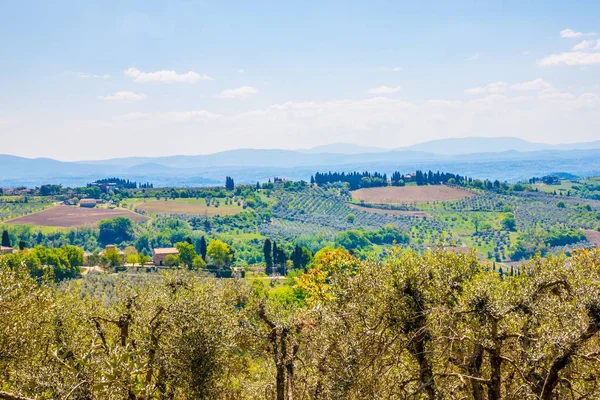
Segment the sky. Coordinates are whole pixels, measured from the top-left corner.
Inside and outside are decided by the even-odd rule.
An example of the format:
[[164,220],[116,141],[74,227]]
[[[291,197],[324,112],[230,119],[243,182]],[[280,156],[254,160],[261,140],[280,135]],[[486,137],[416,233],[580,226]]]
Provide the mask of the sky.
[[545,143],[568,143],[600,140],[600,2],[592,1],[289,1],[60,1],[0,0],[0,154],[73,160],[84,160],[120,157],[206,154],[237,148],[269,148],[298,149],[339,142],[393,149],[439,138],[477,136],[512,136]]

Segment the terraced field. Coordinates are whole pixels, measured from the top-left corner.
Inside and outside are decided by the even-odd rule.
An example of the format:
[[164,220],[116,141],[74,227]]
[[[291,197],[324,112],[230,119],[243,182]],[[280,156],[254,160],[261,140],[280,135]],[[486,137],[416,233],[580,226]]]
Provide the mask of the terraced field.
[[410,211],[390,209],[390,210],[386,209],[371,207],[366,207],[353,204],[349,204],[349,207],[353,208],[353,209],[371,213],[387,215],[402,216],[406,216],[424,218],[434,218],[426,212],[420,211]]

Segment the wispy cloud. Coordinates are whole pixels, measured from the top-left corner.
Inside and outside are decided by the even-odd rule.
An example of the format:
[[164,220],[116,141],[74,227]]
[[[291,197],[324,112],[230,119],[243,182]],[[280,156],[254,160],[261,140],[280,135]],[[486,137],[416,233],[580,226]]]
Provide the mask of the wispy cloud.
[[378,86],[380,87],[373,88],[369,90],[368,91],[369,94],[390,94],[399,92],[401,89],[400,85],[395,87],[383,86]]
[[510,91],[520,91],[541,90],[550,88],[554,85],[540,78],[532,80],[513,84],[509,84],[506,82],[494,82],[482,87],[478,87],[467,89],[463,92],[468,95],[476,95],[487,94],[487,95],[504,93]]
[[480,53],[478,52],[476,52],[470,55],[470,56],[466,58],[466,61],[472,61],[476,60],[480,58]]
[[243,86],[238,88],[232,89],[223,90],[218,96],[219,97],[229,99],[244,99],[256,94],[260,91],[253,87],[247,86]]
[[145,99],[148,97],[144,94],[131,92],[132,91],[119,91],[112,95],[98,96],[98,99],[103,100],[110,101],[114,101],[126,103],[130,103],[140,101]]
[[478,87],[467,89],[463,92],[468,95],[489,94],[493,94],[504,93],[508,88],[508,84],[505,82],[494,82],[482,87]]
[[563,30],[560,33],[560,37],[563,38],[578,38],[584,36],[593,36],[597,34],[594,32],[582,33],[584,32],[578,32],[568,28]]
[[596,39],[598,40],[584,40],[578,43],[574,46],[573,46],[572,50],[576,51],[589,50],[600,50],[600,39]]
[[95,74],[83,72],[69,72],[65,74],[74,75],[78,78],[85,79],[109,79],[111,75],[105,74]]
[[204,122],[216,120],[222,117],[220,114],[216,114],[205,110],[194,110],[192,111],[181,111],[159,112],[134,112],[121,115],[115,118],[116,121],[125,122],[159,122],[182,123],[191,121]]
[[565,52],[563,53],[550,55],[538,61],[538,66],[554,66],[559,65],[578,66],[593,65],[600,64],[600,53],[576,52]]
[[541,78],[538,78],[533,80],[514,84],[510,86],[510,89],[515,90],[539,90],[551,88],[553,85],[546,81]]
[[183,83],[194,84],[202,80],[212,80],[211,76],[201,75],[193,71],[189,71],[186,73],[177,73],[176,71],[168,70],[164,70],[153,72],[143,72],[136,68],[132,67],[124,71],[125,76],[133,78],[134,82],[141,83],[159,82],[160,83]]

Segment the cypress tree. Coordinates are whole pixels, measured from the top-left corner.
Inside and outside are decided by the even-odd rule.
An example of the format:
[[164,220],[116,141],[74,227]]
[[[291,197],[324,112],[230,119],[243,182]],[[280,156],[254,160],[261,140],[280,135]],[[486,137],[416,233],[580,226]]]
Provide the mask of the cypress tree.
[[204,236],[202,236],[200,242],[200,254],[203,260],[206,261],[207,248],[207,244],[206,240]]
[[4,247],[12,247],[11,244],[11,242],[7,231],[5,230],[3,230],[1,244]]
[[267,238],[264,243],[263,250],[266,267],[266,272],[269,276],[272,272],[273,263],[272,252],[272,248],[271,241]]

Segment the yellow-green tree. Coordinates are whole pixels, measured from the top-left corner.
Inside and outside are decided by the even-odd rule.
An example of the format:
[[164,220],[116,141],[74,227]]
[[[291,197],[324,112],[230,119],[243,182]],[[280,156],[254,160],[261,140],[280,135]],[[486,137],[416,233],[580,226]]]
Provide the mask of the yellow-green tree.
[[180,242],[175,244],[175,246],[179,252],[179,261],[190,269],[192,268],[194,259],[197,255],[194,247],[191,243],[185,242]]
[[116,248],[112,247],[105,249],[102,255],[102,259],[104,264],[108,266],[113,267],[121,265],[122,261],[121,256]]
[[219,267],[227,266],[232,259],[232,254],[231,249],[228,244],[220,240],[216,239],[210,242],[207,249],[207,255],[213,264]]

